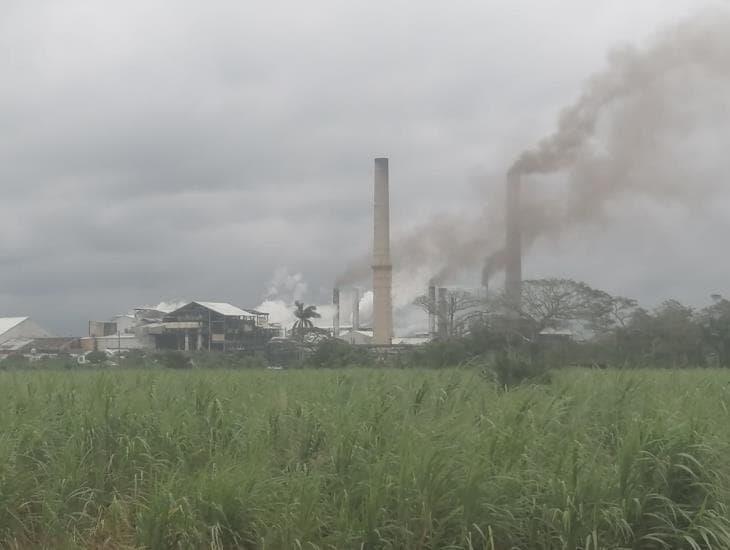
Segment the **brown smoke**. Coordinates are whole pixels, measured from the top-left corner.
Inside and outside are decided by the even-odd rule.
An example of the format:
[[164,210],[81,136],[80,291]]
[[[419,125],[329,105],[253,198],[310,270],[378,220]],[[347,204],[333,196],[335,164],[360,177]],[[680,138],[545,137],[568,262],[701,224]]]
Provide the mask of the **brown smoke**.
[[[713,193],[714,181],[693,181],[687,167],[697,164],[690,137],[701,127],[719,125],[718,116],[730,106],[727,94],[730,77],[730,13],[723,11],[699,15],[661,32],[647,49],[625,48],[614,51],[609,57],[607,69],[591,78],[578,100],[561,113],[556,131],[539,142],[535,148],[522,153],[509,170],[523,176],[567,172],[568,184],[560,193],[551,195],[550,190],[531,184],[529,193],[523,193],[522,215],[524,245],[528,246],[541,236],[558,234],[576,224],[606,220],[607,206],[628,196],[663,202],[676,202],[686,207],[701,206],[709,201]],[[725,99],[716,104],[707,101],[707,90]]]
[[[523,177],[521,213],[524,249],[543,237],[555,238],[579,224],[608,222],[624,200],[647,199],[662,203],[676,203],[692,210],[706,206],[720,191],[727,178],[719,179],[716,174],[698,177],[699,167],[710,154],[724,163],[723,174],[730,172],[723,153],[717,149],[719,132],[727,131],[730,108],[730,12],[723,10],[706,12],[660,32],[646,49],[625,47],[610,53],[606,69],[590,78],[578,100],[560,113],[556,130],[520,155],[509,169]],[[495,196],[503,189],[503,182],[489,182],[486,213],[479,220],[443,219],[427,223],[393,246],[397,267],[434,266],[436,284],[460,271],[477,268],[487,256],[485,270],[492,274],[503,269],[503,197]],[[357,274],[364,278],[369,272],[366,263],[344,275],[344,280]]]
[[[434,284],[440,284],[469,265],[474,266],[481,261],[480,257],[472,258],[475,252],[481,254],[490,247],[486,218],[482,217],[470,219],[456,216],[443,216],[420,226],[405,236],[395,239],[392,245],[392,255],[394,259],[394,268],[398,270],[416,269],[426,266],[430,268],[433,275]],[[371,274],[370,257],[362,257],[338,277],[336,284],[345,286],[366,280]]]

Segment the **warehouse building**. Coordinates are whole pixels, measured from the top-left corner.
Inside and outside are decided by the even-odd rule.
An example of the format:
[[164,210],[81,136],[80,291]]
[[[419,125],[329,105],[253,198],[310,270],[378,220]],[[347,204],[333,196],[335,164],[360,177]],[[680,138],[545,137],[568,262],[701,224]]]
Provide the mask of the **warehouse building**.
[[48,338],[53,336],[53,335],[26,316],[24,317],[8,317],[0,318],[0,344],[4,343],[10,340],[17,339],[24,339],[31,340],[35,338]]
[[50,338],[54,335],[33,321],[28,316],[23,317],[6,317],[0,318],[0,358],[10,355],[24,353],[32,347],[35,339]]
[[281,330],[279,326],[270,324],[267,313],[249,309],[242,309],[229,303],[193,301],[165,315],[161,321],[144,324],[135,328],[135,333],[145,346],[154,349],[192,351],[202,350],[215,351],[262,351],[270,339],[280,334]]

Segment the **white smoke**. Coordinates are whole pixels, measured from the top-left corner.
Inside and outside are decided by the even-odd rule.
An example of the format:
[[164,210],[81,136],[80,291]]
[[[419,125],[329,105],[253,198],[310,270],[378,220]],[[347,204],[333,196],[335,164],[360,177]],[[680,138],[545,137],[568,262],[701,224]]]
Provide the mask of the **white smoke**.
[[271,279],[267,284],[267,289],[266,298],[276,298],[293,302],[298,300],[302,300],[307,293],[308,287],[301,273],[297,273],[291,274],[286,266],[281,266],[276,268]]
[[[719,152],[729,136],[730,90],[730,11],[719,9],[695,15],[657,34],[645,47],[625,47],[611,52],[604,69],[590,77],[578,99],[561,111],[556,130],[519,155],[510,170],[524,177],[521,212],[524,249],[543,239],[556,239],[596,223],[617,224],[617,214],[644,198],[658,205],[676,205],[698,218],[715,202],[728,200],[727,178],[728,160]],[[410,277],[413,270],[428,269],[437,283],[450,283],[464,271],[480,269],[484,257],[489,256],[487,271],[497,272],[503,268],[504,218],[504,179],[484,182],[486,206],[483,215],[473,218],[446,215],[431,219],[393,243],[394,277]],[[340,275],[341,282],[358,282],[369,275],[369,259],[365,256]]]
[[[267,284],[265,298],[255,309],[269,314],[269,322],[278,324],[287,329],[291,328],[296,320],[294,313],[296,301],[302,301],[309,305],[306,298],[308,293],[308,286],[301,272],[291,273],[286,265],[276,268],[270,280]],[[315,304],[321,318],[312,320],[316,327],[329,328],[333,325],[334,309],[333,304]]]

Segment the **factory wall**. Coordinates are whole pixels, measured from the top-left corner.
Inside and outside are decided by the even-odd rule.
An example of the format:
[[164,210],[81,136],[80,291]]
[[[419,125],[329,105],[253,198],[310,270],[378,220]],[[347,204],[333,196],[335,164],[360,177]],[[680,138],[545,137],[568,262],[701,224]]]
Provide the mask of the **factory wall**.
[[24,339],[41,338],[52,337],[53,335],[29,318],[25,319],[0,335],[0,343],[6,342],[12,339],[20,338]]

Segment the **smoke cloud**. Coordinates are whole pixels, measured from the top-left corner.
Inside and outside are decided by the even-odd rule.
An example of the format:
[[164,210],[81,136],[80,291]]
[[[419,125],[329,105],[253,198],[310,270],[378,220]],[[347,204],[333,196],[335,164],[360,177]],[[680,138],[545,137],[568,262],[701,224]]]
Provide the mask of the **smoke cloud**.
[[[270,322],[279,324],[286,329],[290,329],[296,320],[294,313],[295,301],[305,301],[308,305],[312,304],[307,300],[308,293],[308,285],[302,273],[291,273],[286,266],[277,267],[266,286],[266,293],[264,299],[255,309],[268,313]],[[333,304],[325,303],[323,304],[315,304],[321,317],[313,320],[314,325],[323,328],[331,327],[335,310]]]
[[[727,143],[730,113],[730,12],[712,9],[657,33],[645,48],[625,46],[610,52],[605,69],[589,78],[579,98],[560,112],[556,130],[519,155],[508,171],[523,178],[521,214],[524,249],[542,238],[555,239],[583,224],[610,223],[628,202],[647,201],[680,206],[698,214],[723,192],[729,170],[727,155],[719,153],[717,143]],[[429,221],[393,243],[395,278],[411,277],[413,273],[429,273],[419,285],[431,279],[439,285],[462,272],[482,267],[489,276],[503,269],[504,215],[504,179],[484,182],[485,206],[482,215],[472,220],[453,216]],[[340,285],[363,280],[370,275],[369,262],[364,258],[339,277]]]

